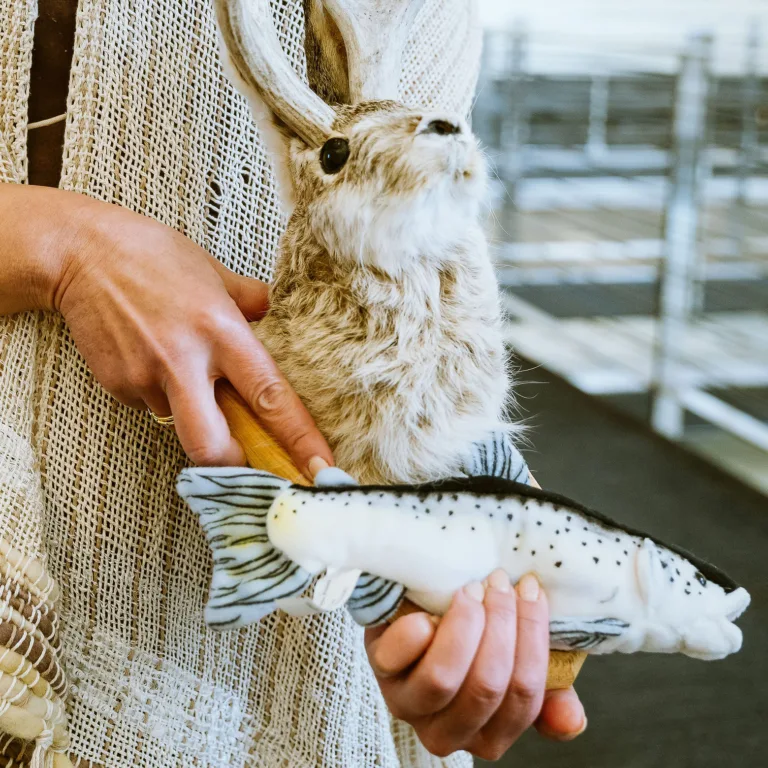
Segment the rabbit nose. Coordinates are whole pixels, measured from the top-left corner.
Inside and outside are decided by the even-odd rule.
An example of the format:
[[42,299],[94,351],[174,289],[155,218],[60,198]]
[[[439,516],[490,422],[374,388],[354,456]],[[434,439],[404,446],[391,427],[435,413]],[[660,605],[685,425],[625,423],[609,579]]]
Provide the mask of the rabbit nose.
[[430,121],[422,133],[432,133],[440,135],[446,135],[461,134],[461,127],[446,120],[440,119]]

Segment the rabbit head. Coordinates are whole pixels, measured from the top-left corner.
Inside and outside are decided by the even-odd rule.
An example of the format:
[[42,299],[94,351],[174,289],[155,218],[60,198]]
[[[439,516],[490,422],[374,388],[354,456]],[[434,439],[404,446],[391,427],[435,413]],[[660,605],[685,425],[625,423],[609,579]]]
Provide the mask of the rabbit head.
[[476,141],[462,115],[411,108],[396,101],[402,53],[411,24],[423,0],[305,0],[307,69],[311,87],[302,82],[285,56],[275,31],[269,0],[215,0],[224,59],[231,78],[248,99],[276,167],[278,182],[285,207],[299,217],[333,260],[351,260],[397,272],[412,259],[444,258],[468,227],[476,226],[485,189],[485,167]]

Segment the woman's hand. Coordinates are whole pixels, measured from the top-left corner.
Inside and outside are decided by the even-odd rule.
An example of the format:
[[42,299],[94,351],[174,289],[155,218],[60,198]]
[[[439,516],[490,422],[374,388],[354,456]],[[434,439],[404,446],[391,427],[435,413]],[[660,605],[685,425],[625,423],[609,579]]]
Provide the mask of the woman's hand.
[[368,656],[392,715],[412,724],[425,747],[436,756],[445,756],[457,750],[466,750],[483,759],[497,760],[531,724],[550,737],[564,740],[575,737],[587,727],[584,711],[573,689],[544,693],[549,653],[548,611],[546,597],[534,575],[526,575],[513,591],[505,573],[499,569],[490,575],[484,586],[475,582],[456,594],[449,610],[439,622],[424,613],[413,613],[400,618],[387,628],[370,629],[365,633]]
[[[75,343],[98,381],[118,400],[133,408],[150,408],[156,415],[173,415],[178,436],[189,458],[199,465],[242,464],[245,458],[217,405],[213,387],[218,378],[227,378],[289,453],[302,472],[314,476],[309,464],[317,457],[330,464],[333,456],[310,416],[246,322],[260,317],[267,308],[267,286],[257,280],[241,277],[224,268],[204,250],[173,229],[122,208],[77,195],[39,188],[15,189],[0,184],[0,214],[6,201],[17,217],[14,254],[19,268],[35,276],[36,294],[25,300],[26,306],[13,306],[13,299],[20,291],[6,290],[6,306],[14,310],[40,307],[60,310],[70,326]],[[47,234],[35,237],[22,228],[37,227]],[[56,252],[40,265],[40,251]],[[59,225],[33,220],[41,214]],[[3,311],[3,290],[0,284],[0,307]],[[13,279],[6,275],[6,287]]]

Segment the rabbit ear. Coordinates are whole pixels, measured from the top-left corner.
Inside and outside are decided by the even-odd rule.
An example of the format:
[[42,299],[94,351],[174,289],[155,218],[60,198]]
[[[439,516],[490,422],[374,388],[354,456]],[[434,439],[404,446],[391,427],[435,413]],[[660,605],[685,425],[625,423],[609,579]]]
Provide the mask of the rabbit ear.
[[[317,74],[313,77],[316,90],[326,98],[323,88],[330,89],[331,99],[353,104],[369,100],[397,99],[403,52],[414,18],[426,0],[306,0],[308,26],[317,42],[316,49],[325,67],[312,66]],[[334,74],[325,79],[324,86],[319,72],[321,68]],[[328,65],[334,60],[333,69]]]
[[264,105],[271,112],[274,120],[280,127],[296,135],[311,146],[321,146],[333,133],[332,128],[335,112],[303,82],[293,69],[280,45],[274,25],[269,0],[215,0],[215,10],[229,73],[237,86],[248,99],[257,117],[263,117]]

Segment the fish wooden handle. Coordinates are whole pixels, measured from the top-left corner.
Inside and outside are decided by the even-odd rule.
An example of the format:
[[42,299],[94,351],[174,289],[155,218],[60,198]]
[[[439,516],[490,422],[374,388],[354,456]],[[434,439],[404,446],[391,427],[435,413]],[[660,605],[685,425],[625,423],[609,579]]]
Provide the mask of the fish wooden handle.
[[[228,382],[219,381],[216,386],[216,399],[228,423],[233,436],[242,446],[248,463],[251,467],[269,472],[288,479],[297,484],[311,485],[310,481],[302,475],[286,452],[264,428],[243,399]],[[551,651],[546,687],[550,690],[566,688],[573,684],[587,655],[582,652],[573,652]],[[397,615],[420,609],[407,601],[404,607],[399,610]]]

